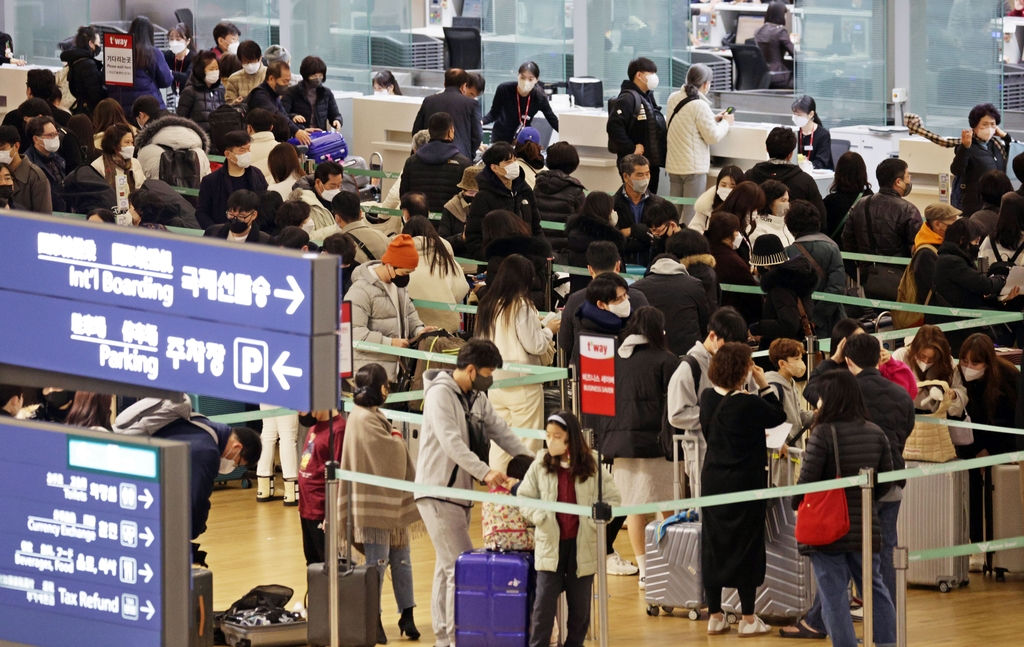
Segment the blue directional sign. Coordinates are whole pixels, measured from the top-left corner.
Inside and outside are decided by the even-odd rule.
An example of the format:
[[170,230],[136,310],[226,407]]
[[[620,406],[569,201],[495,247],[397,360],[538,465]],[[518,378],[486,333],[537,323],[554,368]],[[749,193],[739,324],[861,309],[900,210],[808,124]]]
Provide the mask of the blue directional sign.
[[167,639],[177,634],[184,635],[188,616],[188,446],[158,439],[137,439],[36,423],[13,421],[0,424],[0,487],[5,494],[0,500],[0,541],[0,642],[46,647],[128,645],[143,647],[187,644],[187,639]]

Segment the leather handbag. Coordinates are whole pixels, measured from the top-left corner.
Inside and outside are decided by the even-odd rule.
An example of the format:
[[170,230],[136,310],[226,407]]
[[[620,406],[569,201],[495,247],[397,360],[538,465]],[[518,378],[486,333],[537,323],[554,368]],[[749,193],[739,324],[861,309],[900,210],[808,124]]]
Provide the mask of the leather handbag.
[[[850,530],[850,523],[847,498],[844,489],[839,488],[826,491],[806,494],[799,506],[795,531],[795,538],[799,543],[809,546],[824,546],[834,543],[846,535]],[[836,479],[841,478],[838,438],[834,426],[829,424],[833,440],[836,468]]]
[[[940,423],[917,421],[912,432],[906,442],[903,453],[904,459],[922,462],[941,463],[947,462],[956,458],[955,448],[951,438],[949,427]],[[947,382],[939,380],[930,380],[918,382],[919,389],[937,387],[943,390],[943,398],[936,412],[924,416],[940,419],[944,419],[951,404],[953,393]]]

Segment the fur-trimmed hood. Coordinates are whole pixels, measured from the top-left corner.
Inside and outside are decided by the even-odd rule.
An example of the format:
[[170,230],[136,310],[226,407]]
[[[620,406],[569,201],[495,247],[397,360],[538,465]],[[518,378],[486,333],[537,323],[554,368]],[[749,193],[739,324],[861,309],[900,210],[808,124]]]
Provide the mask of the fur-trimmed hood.
[[168,146],[176,150],[197,148],[197,142],[204,152],[209,152],[209,138],[199,125],[188,119],[174,115],[170,115],[160,118],[145,126],[135,137],[135,145],[138,150],[152,144]]
[[680,263],[689,270],[691,265],[700,264],[706,265],[712,268],[714,268],[716,264],[715,258],[710,254],[699,254],[685,257],[680,260]]

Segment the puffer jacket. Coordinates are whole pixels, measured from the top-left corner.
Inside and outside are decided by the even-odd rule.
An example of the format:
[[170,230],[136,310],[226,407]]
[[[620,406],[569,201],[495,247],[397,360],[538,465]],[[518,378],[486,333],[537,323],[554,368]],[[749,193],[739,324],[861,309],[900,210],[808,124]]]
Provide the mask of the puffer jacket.
[[482,251],[482,224],[486,215],[495,210],[507,210],[521,218],[529,227],[533,236],[539,238],[545,238],[540,225],[539,213],[536,206],[534,193],[521,175],[514,180],[510,190],[489,167],[482,170],[477,177],[479,190],[471,206],[465,229],[465,250],[468,257],[484,260],[480,255]]
[[[814,233],[801,236],[785,249],[790,259],[803,255],[797,245],[804,248],[821,270],[818,274],[819,278],[815,291],[837,295],[845,295],[845,272],[840,250],[833,240],[823,233]],[[842,304],[816,300],[812,321],[820,335],[830,334],[835,324],[846,316],[845,310]]]
[[[840,422],[833,424],[839,444],[839,473],[841,477],[857,476],[862,468],[873,468],[876,474],[893,470],[892,452],[885,434],[878,426],[870,422]],[[818,425],[811,431],[803,455],[798,485],[835,479],[837,471],[833,439],[830,425]],[[800,553],[806,555],[817,552],[829,554],[842,553],[862,553],[862,489],[858,487],[845,488],[850,526],[850,530],[845,536],[833,543],[823,546],[798,545]],[[872,509],[872,551],[878,553],[881,547],[881,536],[876,504]],[[875,483],[873,494],[876,502],[891,489],[892,483]],[[798,495],[791,498],[793,509],[797,511],[805,496]]]
[[666,256],[656,261],[645,276],[633,284],[633,288],[645,294],[650,305],[664,313],[666,339],[670,351],[678,356],[685,354],[696,342],[703,340],[707,333],[707,326],[710,315],[708,310],[705,288],[699,280],[689,275],[684,265]]
[[210,129],[209,120],[209,115],[225,102],[225,88],[219,81],[213,86],[207,85],[204,80],[198,79],[194,76],[190,76],[187,83],[181,92],[176,110],[178,116],[192,120],[202,128],[208,134]]
[[705,296],[708,308],[709,316],[715,312],[721,303],[722,291],[718,282],[717,273],[714,268],[716,263],[715,257],[710,254],[701,254],[682,258],[680,262],[691,276],[701,281],[705,291]]
[[[916,236],[922,224],[922,218],[916,206],[904,199],[892,187],[881,189],[878,193],[856,203],[851,209],[842,234],[842,251],[889,256],[910,257]],[[866,223],[866,213],[870,207],[874,246],[870,240]]]
[[752,335],[761,336],[761,348],[766,349],[775,338],[803,339],[804,335],[798,304],[799,299],[809,319],[813,320],[814,304],[811,296],[818,282],[818,276],[806,258],[800,257],[771,268],[761,279],[761,289],[766,295],[760,321],[749,326]]
[[289,200],[300,200],[307,203],[311,209],[311,216],[316,230],[337,224],[330,208],[325,205],[316,192],[315,185],[315,179],[313,175],[307,175],[297,181],[288,197]]
[[342,122],[342,117],[333,92],[321,84],[316,90],[315,106],[310,106],[307,94],[308,87],[306,81],[302,80],[288,90],[282,98],[282,104],[291,119],[299,115],[305,119],[304,128],[315,127],[324,130],[333,128],[334,121]]
[[[581,213],[585,198],[583,185],[579,180],[559,170],[549,169],[538,174],[534,188],[535,201],[542,221],[566,223],[573,217]],[[567,239],[565,233],[548,230],[546,234],[554,250],[559,251],[566,246]]]
[[[558,571],[560,536],[560,531],[555,512],[522,506],[520,510],[525,520],[535,525],[535,556],[534,563],[536,570],[554,572]],[[547,450],[541,450],[516,492],[518,497],[554,502],[558,500],[558,475],[547,470],[542,462]],[[597,551],[596,524],[590,516],[580,516],[576,545],[577,577],[588,577],[597,571]],[[576,482],[576,501],[578,505],[591,506],[597,502],[598,476]],[[607,468],[599,467],[603,500],[613,506],[621,505],[621,495]]]
[[607,463],[616,458],[667,458],[660,437],[663,423],[666,418],[666,400],[669,383],[680,362],[678,354],[652,347],[644,336],[631,334],[622,341],[615,353],[615,416],[586,416],[586,423],[595,430],[598,445]]
[[95,57],[93,52],[87,48],[79,48],[75,47],[61,53],[60,58],[68,67],[68,82],[70,91],[77,101],[75,113],[91,115],[97,104],[107,96],[102,71],[102,65]]
[[174,150],[188,149],[196,152],[200,162],[200,178],[210,173],[210,164],[206,153],[209,149],[209,136],[195,123],[181,116],[169,115],[148,123],[135,137],[137,155],[147,179],[159,179],[160,157],[164,151],[160,146],[167,146]]
[[[387,345],[394,339],[413,339],[424,327],[405,288],[397,288],[397,300],[390,295],[388,287],[380,279],[375,271],[380,262],[360,264],[352,273],[352,284],[344,298],[352,302],[352,335],[354,340]],[[389,382],[395,382],[397,375],[397,356],[355,349],[353,354],[355,372],[368,363],[378,363],[387,371]]]
[[224,82],[225,92],[225,101],[232,104],[244,101],[253,90],[265,81],[267,69],[266,65],[261,64],[259,69],[256,74],[250,75],[243,70],[239,70],[230,75]]
[[727,134],[730,126],[727,120],[716,121],[710,102],[705,95],[700,94],[698,99],[690,101],[677,112],[674,118],[671,117],[675,109],[688,96],[681,90],[674,93],[669,97],[666,108],[666,119],[671,119],[667,135],[667,154],[665,168],[669,174],[682,175],[708,173],[710,166],[710,145],[720,142]]
[[461,182],[464,169],[472,165],[472,161],[460,153],[454,143],[440,140],[434,140],[425,144],[406,160],[400,179],[400,194],[404,195],[410,192],[420,192],[426,195],[430,212],[440,212],[448,201],[461,192],[457,185]]
[[[933,303],[945,307],[980,309],[988,307],[986,297],[998,295],[1005,283],[1005,278],[998,276],[988,276],[977,270],[971,258],[952,241],[945,241],[939,248],[933,279]],[[926,321],[936,317],[936,315],[926,315]]]
[[[569,266],[587,268],[586,252],[592,242],[601,241],[612,242],[617,248],[621,257],[625,252],[626,239],[617,227],[606,221],[602,221],[589,216],[580,215],[571,218],[565,230],[566,240],[566,254]],[[590,282],[590,277],[585,275],[570,275],[570,292],[574,292],[585,288]]]

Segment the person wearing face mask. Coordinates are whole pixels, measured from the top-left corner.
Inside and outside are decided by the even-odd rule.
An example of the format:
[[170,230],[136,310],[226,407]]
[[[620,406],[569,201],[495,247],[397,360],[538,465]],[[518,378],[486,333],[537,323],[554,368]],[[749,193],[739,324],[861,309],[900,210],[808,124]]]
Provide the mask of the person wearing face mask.
[[108,128],[105,133],[101,144],[102,156],[96,159],[91,166],[101,174],[115,191],[119,190],[118,177],[126,177],[126,182],[121,189],[125,195],[141,187],[146,178],[140,162],[134,156],[135,149],[134,142],[134,136],[129,128],[121,125],[115,125]]
[[[793,80],[792,61],[795,57],[795,47],[785,26],[787,15],[786,5],[776,0],[769,3],[765,13],[764,23],[754,34],[754,43],[760,48],[769,69],[771,76],[769,88],[774,89],[793,89]],[[784,60],[787,53],[792,58],[788,61]]]
[[26,158],[43,172],[49,184],[52,208],[56,211],[63,211],[65,206],[63,198],[58,195],[57,190],[67,173],[65,160],[57,153],[61,144],[59,135],[55,121],[50,117],[36,117],[27,122],[26,133],[33,139],[33,147],[28,150]]
[[139,129],[143,128],[146,124],[152,121],[169,115],[171,112],[160,106],[155,97],[147,94],[136,99],[132,106],[131,115]]
[[596,334],[617,336],[626,325],[632,313],[633,309],[629,295],[629,286],[622,277],[614,273],[607,273],[596,276],[585,289],[585,299],[576,311],[568,314],[572,319],[572,328],[574,333],[572,362],[578,366],[579,350],[579,335],[584,334]]
[[[715,273],[720,284],[759,286],[752,274],[750,266],[737,251],[745,243],[740,230],[740,220],[736,215],[726,212],[716,212],[711,218],[708,228],[704,233],[708,241],[710,253],[715,261]],[[731,306],[737,309],[746,321],[751,322],[758,321],[761,317],[763,299],[759,295],[724,291],[721,302],[723,306]]]
[[214,54],[218,61],[225,54],[236,55],[239,47],[239,43],[241,32],[233,23],[224,21],[217,24],[213,30],[213,37],[216,44],[210,51]]
[[380,70],[374,74],[372,80],[373,94],[376,96],[402,96],[402,91],[393,73],[389,70]]
[[[513,432],[511,428],[495,411],[488,397],[488,390],[494,381],[493,372],[504,364],[497,346],[489,340],[472,338],[459,350],[454,370],[431,369],[424,372],[423,420],[416,469],[416,483],[472,490],[474,480],[492,485],[506,485],[507,475],[489,468],[487,461],[490,443],[496,444],[510,456],[534,455]],[[417,492],[414,498],[435,551],[435,566],[431,597],[432,623],[436,646],[448,647],[452,644],[455,630],[455,562],[459,555],[474,548],[469,529],[473,502],[453,497],[437,497]]]
[[318,164],[313,174],[307,175],[295,182],[294,187],[289,197],[293,199],[297,198],[308,204],[311,209],[311,215],[315,229],[327,228],[335,225],[335,219],[332,213],[332,200],[342,192],[344,170],[340,163],[330,161]]
[[7,417],[16,417],[24,406],[24,388],[17,385],[0,384],[0,418]]
[[978,181],[982,175],[991,170],[1005,171],[1007,166],[1007,156],[1012,138],[999,127],[1001,116],[999,111],[991,102],[974,106],[969,113],[968,120],[970,128],[962,131],[960,144],[954,148],[955,155],[949,170],[956,178],[961,194],[961,202],[960,206],[966,218],[983,207],[983,201],[978,188]]
[[76,392],[53,387],[45,387],[41,391],[38,405],[31,414],[30,419],[38,421],[62,423],[66,421],[73,400]]
[[798,129],[797,135],[798,141],[798,154],[810,161],[815,169],[823,169],[834,170],[831,148],[831,137],[829,132],[824,126],[816,110],[816,104],[813,98],[807,95],[802,95],[792,105],[792,121]]
[[649,265],[651,248],[653,240],[649,230],[652,214],[658,209],[670,204],[655,194],[651,188],[657,171],[645,156],[637,154],[629,154],[621,158],[618,164],[622,185],[614,195],[614,207],[617,217],[616,225],[626,239],[624,258],[627,262],[645,266]]
[[292,73],[289,64],[279,59],[267,67],[265,80],[250,91],[245,101],[248,110],[259,108],[266,110],[272,114],[279,114],[284,118],[288,125],[290,136],[297,138],[302,145],[309,146],[311,142],[310,136],[306,129],[301,128],[291,117],[282,100],[291,87]]
[[608,150],[617,154],[617,162],[621,171],[623,158],[631,154],[644,156],[650,165],[650,177],[649,188],[651,193],[657,194],[661,168],[665,163],[666,139],[667,128],[664,116],[653,92],[660,85],[656,64],[648,58],[640,57],[630,61],[627,72],[628,79],[622,82],[620,93],[613,101],[606,128],[609,142]]
[[269,235],[261,230],[257,221],[259,198],[257,194],[251,191],[243,189],[235,192],[230,195],[225,206],[226,223],[216,224],[207,228],[204,235],[228,240],[228,242],[269,244],[271,239]]
[[259,194],[267,190],[267,182],[261,171],[251,166],[251,138],[246,131],[234,131],[224,136],[224,146],[225,164],[219,169],[203,178],[200,186],[196,216],[199,223],[204,229],[227,222],[226,210],[229,197],[239,190],[246,190]]
[[207,134],[210,128],[209,119],[210,114],[225,102],[225,87],[221,84],[219,66],[215,56],[210,51],[203,51],[196,55],[190,74],[181,92],[176,109],[176,114],[197,123]]
[[529,60],[519,67],[517,81],[510,81],[502,83],[497,86],[490,111],[483,117],[483,125],[494,123],[492,134],[492,143],[500,141],[514,143],[520,130],[531,125],[536,112],[542,112],[553,130],[557,131],[559,123],[557,117],[551,108],[543,87],[539,82],[540,73],[537,64]]
[[12,178],[13,188],[10,198],[25,210],[48,214],[53,212],[49,182],[44,172],[20,153],[21,138],[16,128],[12,126],[0,126],[0,163],[7,166]]
[[183,23],[177,23],[168,33],[168,49],[163,52],[165,60],[172,73],[173,79],[171,90],[174,95],[179,95],[191,76],[193,63],[196,53],[192,40],[191,27]]
[[69,67],[67,78],[70,92],[76,98],[75,114],[91,115],[98,103],[107,97],[102,71],[102,63],[95,57],[102,47],[102,38],[93,26],[83,26],[78,28],[73,47],[61,53],[60,60]]
[[263,64],[262,58],[263,54],[262,50],[256,42],[251,40],[246,40],[239,43],[237,51],[237,55],[242,65],[242,69],[232,74],[224,81],[225,93],[225,101],[230,104],[243,103],[252,90],[264,82],[267,71],[267,66]]
[[[793,426],[783,448],[801,443],[803,433],[813,424],[814,416],[796,385],[796,381],[806,376],[806,365],[804,360],[805,350],[803,343],[793,339],[779,338],[771,342],[769,349],[769,362],[776,369],[765,373],[765,379],[774,389],[786,413],[786,421]],[[793,465],[793,469],[782,469],[784,462],[773,463],[772,480],[774,486],[794,485],[799,472],[799,464]],[[776,453],[772,458],[789,460],[784,451]]]
[[13,200],[14,189],[13,174],[9,165],[0,161],[0,203],[5,209],[12,210],[28,210],[24,207]]
[[363,216],[358,196],[352,192],[344,191],[335,196],[331,204],[331,208],[337,228],[337,232],[351,236],[356,245],[355,262],[361,264],[380,259],[386,251],[390,242],[387,236],[369,224]]
[[430,212],[440,212],[451,199],[459,193],[458,185],[462,180],[465,169],[472,165],[472,160],[461,154],[454,142],[455,131],[454,122],[447,112],[437,112],[428,119],[429,142],[419,147],[405,162],[400,180],[400,196],[413,192],[419,192],[427,195]]
[[307,56],[300,64],[300,74],[302,79],[282,97],[282,104],[293,121],[307,128],[341,131],[342,117],[333,93],[325,84],[327,73],[326,63],[320,58],[315,56]]
[[[918,382],[940,380],[947,383],[951,389],[950,406],[946,416],[953,418],[961,418],[967,399],[967,393],[960,371],[955,370],[952,354],[945,334],[935,326],[926,324],[921,326],[909,343],[893,352],[891,358],[905,363],[909,366]],[[927,386],[919,388],[914,400],[915,409],[920,414],[934,413],[942,403],[944,395],[942,389]]]
[[[320,231],[314,229],[314,224],[311,218],[309,205],[299,200],[287,200],[277,207],[274,217],[274,223],[277,233],[288,227],[298,227],[313,239],[313,233],[321,234],[314,238],[321,241],[327,229]],[[338,231],[332,224],[328,236]]]
[[445,204],[441,212],[441,218],[437,225],[437,231],[439,235],[451,244],[454,253],[463,254],[465,245],[464,232],[466,223],[472,203],[480,188],[476,179],[483,167],[474,165],[464,168],[460,183],[455,186],[461,190]]
[[483,159],[484,168],[477,177],[479,192],[474,198],[466,224],[465,233],[466,244],[465,251],[467,256],[484,260],[482,240],[483,234],[483,220],[491,211],[500,210],[509,211],[521,219],[530,229],[532,236],[543,240],[544,234],[540,226],[539,213],[536,208],[533,191],[521,176],[521,167],[518,163],[512,146],[504,141],[492,145],[484,152]]
[[736,187],[745,180],[744,172],[740,167],[733,165],[725,165],[720,170],[715,185],[708,189],[698,197],[694,206],[694,215],[688,224],[688,228],[701,232],[706,230],[713,211],[718,210]]
[[790,206],[790,199],[788,189],[785,184],[774,180],[766,180],[760,185],[765,197],[765,204],[757,213],[752,214],[746,230],[746,238],[752,246],[761,235],[772,234],[777,236],[786,247],[793,243],[794,237],[785,225],[785,218]]
[[828,216],[816,182],[812,176],[803,170],[795,162],[794,153],[797,146],[797,137],[791,128],[778,126],[772,129],[766,138],[765,145],[769,160],[757,163],[745,173],[746,180],[760,184],[768,180],[776,180],[786,185],[791,200],[802,199],[813,203],[823,218]]

